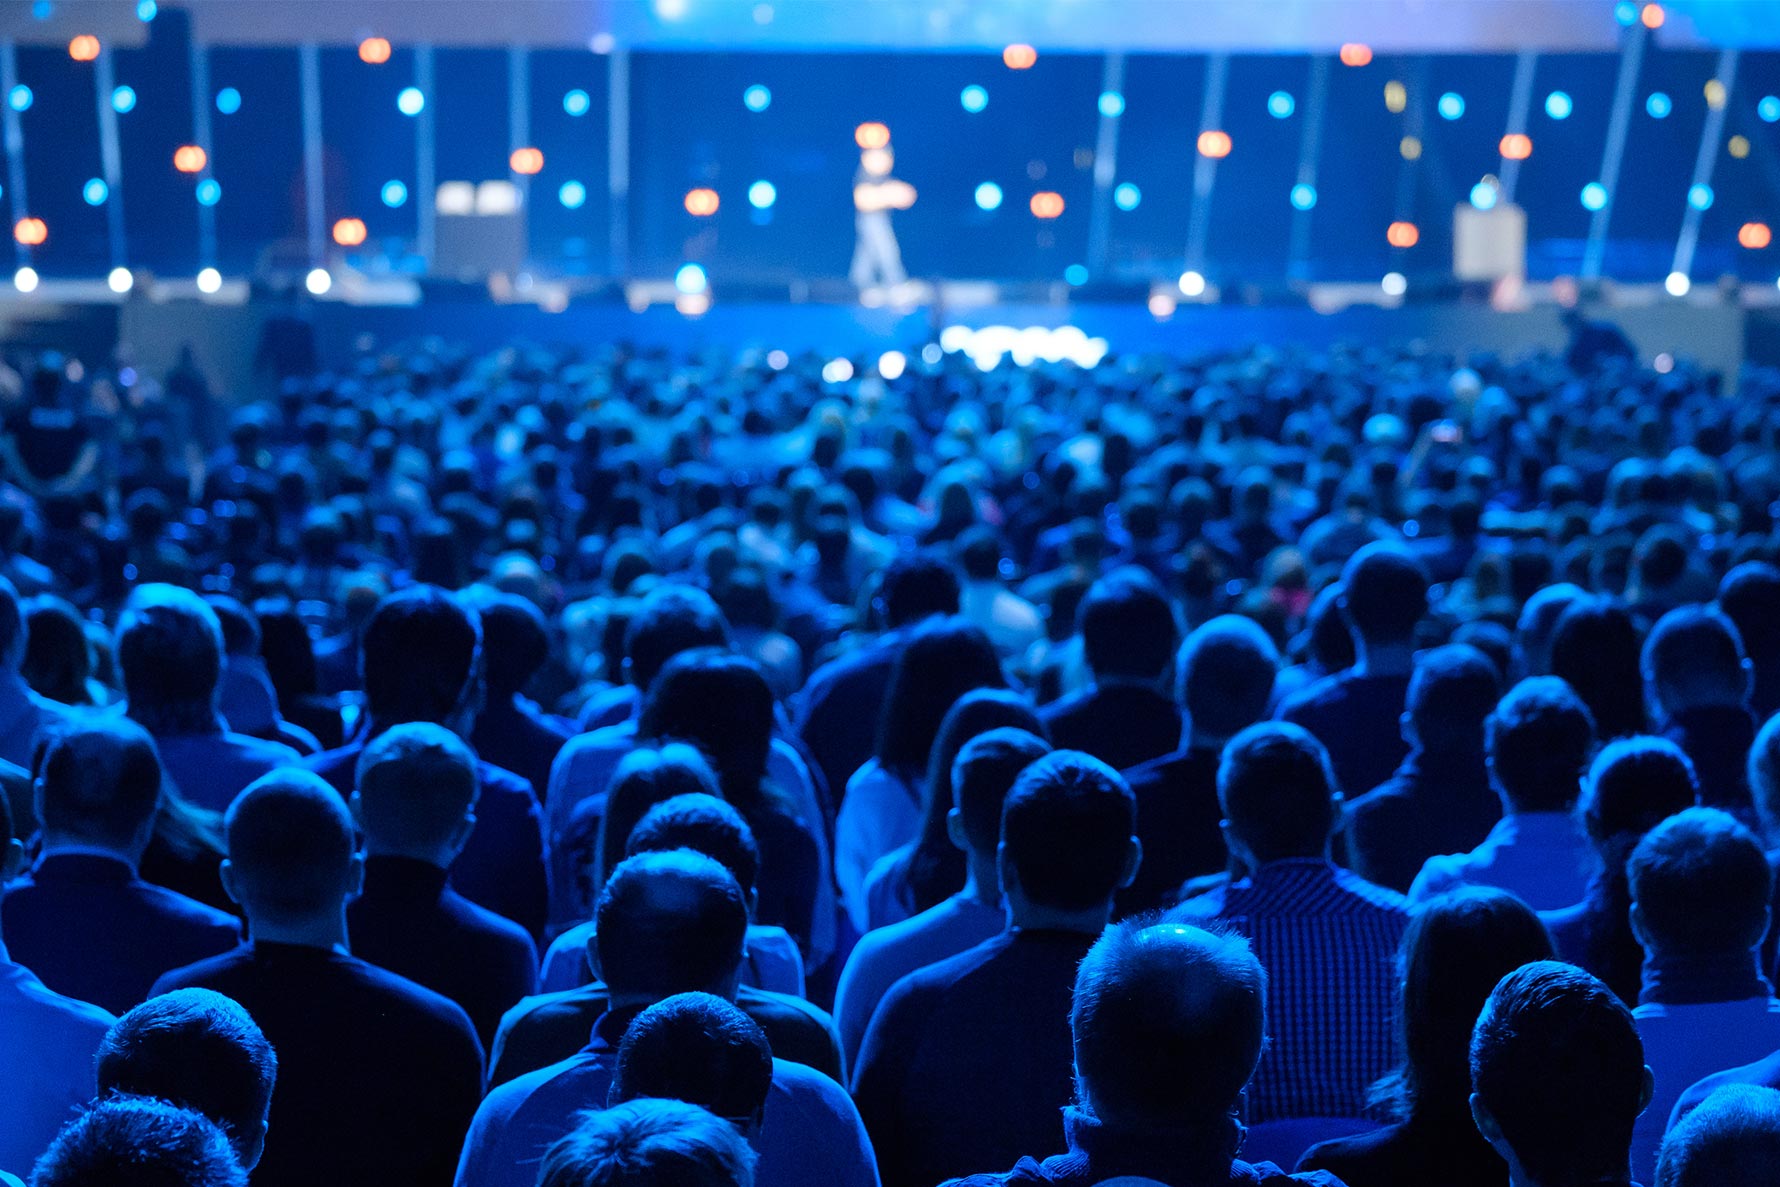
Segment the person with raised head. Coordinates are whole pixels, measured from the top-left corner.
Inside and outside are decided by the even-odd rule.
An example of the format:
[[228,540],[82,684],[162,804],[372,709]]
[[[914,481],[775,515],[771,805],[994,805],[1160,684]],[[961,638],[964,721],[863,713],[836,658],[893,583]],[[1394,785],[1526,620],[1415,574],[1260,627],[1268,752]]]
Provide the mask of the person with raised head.
[[915,627],[898,655],[883,707],[874,755],[849,778],[835,825],[835,876],[846,912],[859,934],[870,929],[864,884],[873,865],[917,837],[928,792],[926,776],[933,746],[948,712],[960,697],[976,689],[1002,687],[1005,681],[997,654],[981,629],[956,616],[929,620]]
[[849,955],[836,991],[835,1014],[847,1060],[856,1060],[868,1026],[884,997],[903,977],[989,941],[1003,932],[1008,924],[997,868],[1003,806],[1020,773],[1052,750],[1043,739],[1024,730],[1001,727],[977,735],[959,750],[947,781],[955,804],[947,812],[949,840],[966,854],[967,870],[963,889],[940,904],[910,919],[867,933]]
[[1765,561],[1750,561],[1736,566],[1726,573],[1718,588],[1717,607],[1735,626],[1748,654],[1754,671],[1750,706],[1758,718],[1764,719],[1780,711],[1780,568]]
[[1250,1086],[1248,1119],[1253,1124],[1300,1117],[1339,1118],[1363,1116],[1368,1087],[1395,1064],[1390,1022],[1395,1002],[1394,958],[1409,919],[1403,896],[1370,883],[1329,861],[1330,845],[1342,808],[1325,748],[1307,730],[1286,722],[1263,722],[1238,733],[1224,749],[1217,782],[1226,840],[1243,876],[1176,907],[1167,918],[1204,926],[1221,923],[1248,935],[1272,985],[1277,1006],[1269,1027],[1270,1043]]
[[379,967],[398,974],[456,1002],[471,1019],[485,1048],[491,1044],[503,1012],[537,989],[538,959],[532,939],[518,924],[472,903],[449,886],[449,874],[477,823],[478,785],[476,756],[457,735],[437,724],[414,722],[395,726],[371,740],[359,754],[351,805],[365,847],[364,887],[347,909],[352,953]]
[[[419,721],[440,725],[463,737],[468,734],[483,699],[482,638],[478,616],[441,588],[422,585],[391,594],[380,602],[365,627],[360,645],[367,725],[359,735],[341,747],[305,761],[343,796],[351,794],[362,751],[371,740],[396,725]],[[451,884],[464,898],[522,925],[534,938],[543,934],[549,897],[540,808],[529,782],[478,757],[476,823],[452,867]]]
[[1552,958],[1552,942],[1535,913],[1509,893],[1491,888],[1466,888],[1425,903],[1414,911],[1399,956],[1401,975],[1395,1026],[1404,1059],[1373,1088],[1372,1097],[1393,1121],[1380,1130],[1318,1143],[1299,1160],[1298,1168],[1330,1171],[1351,1187],[1417,1187],[1438,1182],[1453,1187],[1501,1187],[1508,1170],[1479,1134],[1468,1110],[1471,1084],[1468,1056],[1472,1028],[1484,1002],[1500,979],[1524,964]]
[[551,638],[545,614],[532,602],[517,595],[473,587],[472,598],[483,624],[486,695],[469,739],[477,751],[495,765],[524,777],[540,797],[546,796],[553,762],[573,734],[570,724],[543,711],[523,690],[551,658]]
[[299,762],[299,752],[282,743],[232,732],[218,710],[218,692],[224,660],[223,630],[216,611],[194,592],[172,585],[148,584],[137,587],[126,601],[115,636],[129,716],[153,736],[164,776],[184,799],[201,808],[221,813],[244,786],[276,767]]
[[1568,908],[1541,913],[1560,957],[1599,976],[1623,1001],[1638,1001],[1644,954],[1630,926],[1627,863],[1638,842],[1661,821],[1696,804],[1699,790],[1691,763],[1675,744],[1654,737],[1634,737],[1609,743],[1596,757],[1586,776],[1578,809],[1599,859],[1584,900]]
[[1092,685],[1042,707],[1040,715],[1057,747],[1088,752],[1119,771],[1171,753],[1181,746],[1183,725],[1180,705],[1175,700],[1172,676],[1179,631],[1172,606],[1155,578],[1142,569],[1127,565],[1096,580],[1079,607],[1077,620],[1084,658],[1092,676]]
[[1144,846],[1144,861],[1132,886],[1119,896],[1120,914],[1172,905],[1183,883],[1196,876],[1216,873],[1227,866],[1228,856],[1220,824],[1223,815],[1217,799],[1217,772],[1223,746],[1234,736],[1267,716],[1280,665],[1279,651],[1263,629],[1249,618],[1223,614],[1194,629],[1182,645],[1178,661],[1179,701],[1186,713],[1187,735],[1180,749],[1125,772],[1138,803],[1138,834]]
[[1767,1087],[1733,1084],[1717,1089],[1666,1134],[1661,1148],[1654,1187],[1771,1187],[1780,1168],[1780,1091]]
[[1508,974],[1492,990],[1476,1022],[1470,1043],[1471,1113],[1479,1133],[1507,1165],[1510,1187],[1633,1187],[1629,1154],[1634,1123],[1651,1099],[1654,1079],[1630,1013],[1605,985],[1589,973],[1555,961],[1535,961]]
[[222,1130],[203,1114],[159,1099],[123,1096],[98,1103],[67,1126],[37,1162],[29,1180],[31,1187],[246,1187],[249,1178]]
[[1720,612],[1702,606],[1683,606],[1662,616],[1645,639],[1641,662],[1652,719],[1658,731],[1688,754],[1698,774],[1702,804],[1722,808],[1753,822],[1753,812],[1744,763],[1755,737],[1757,724],[1749,708],[1754,673],[1734,624]]
[[[0,1172],[25,1173],[77,1107],[91,1098],[94,1091],[93,1056],[114,1019],[104,1009],[51,991],[24,965],[16,963],[4,943],[6,929],[0,922],[0,1068],[28,1069],[29,1085],[7,1095],[4,1124],[0,1124]],[[13,828],[13,819],[6,796],[0,795],[0,886],[12,878],[22,866],[24,849]]]
[[1064,1153],[1041,1161],[1025,1155],[1007,1173],[971,1175],[947,1187],[1087,1187],[1110,1182],[1154,1183],[1166,1187],[1286,1187],[1290,1184],[1341,1187],[1323,1171],[1289,1175],[1271,1163],[1250,1164],[1237,1157],[1245,1133],[1240,1122],[1244,1089],[1253,1076],[1265,1042],[1269,985],[1267,975],[1243,938],[1183,925],[1127,919],[1108,928],[1092,947],[1075,974],[1069,1024],[1073,1042],[1074,1104],[1063,1110]]
[[1409,751],[1399,731],[1414,659],[1416,630],[1428,608],[1428,581],[1415,557],[1397,543],[1377,542],[1361,547],[1343,566],[1338,607],[1355,645],[1353,666],[1310,684],[1282,702],[1274,716],[1309,730],[1328,750],[1339,789],[1357,796],[1387,780]]
[[267,1119],[277,1074],[277,1056],[262,1031],[245,1009],[231,999],[210,990],[191,988],[163,994],[129,1011],[110,1028],[95,1057],[98,1094],[102,1099],[119,1095],[159,1098],[198,1112],[222,1128],[243,1168],[251,1172],[261,1159],[268,1127]]
[[1504,813],[1482,842],[1468,852],[1431,856],[1411,885],[1409,897],[1417,902],[1464,885],[1495,886],[1515,894],[1536,910],[1559,910],[1584,899],[1595,857],[1573,809],[1597,744],[1594,725],[1586,706],[1561,679],[1547,676],[1524,679],[1507,692],[1485,723],[1485,745],[1489,774]]
[[998,863],[1000,884],[1007,903],[1008,925],[998,937],[904,977],[890,989],[870,1020],[853,1073],[853,1094],[873,1138],[885,1187],[924,1187],[975,1167],[1004,1165],[1051,1138],[1057,1111],[1071,1099],[1068,1012],[1075,969],[1111,917],[1113,895],[1131,881],[1142,855],[1135,833],[1135,802],[1125,781],[1107,765],[1079,751],[1055,751],[1032,762],[1017,777],[1002,809]]
[[226,818],[229,858],[222,869],[225,886],[246,914],[251,940],[230,952],[169,973],[155,984],[156,994],[205,987],[233,999],[249,1012],[279,1055],[279,1067],[264,1155],[255,1173],[255,1184],[446,1184],[483,1085],[482,1049],[469,1019],[458,1005],[427,989],[348,954],[346,907],[362,885],[363,869],[346,803],[324,780],[310,772],[288,767],[261,778],[237,797]]
[[70,719],[74,710],[32,690],[20,673],[29,642],[29,631],[18,591],[9,579],[0,575],[0,760],[28,770],[32,767],[35,751],[46,729],[59,727]]
[[546,1150],[537,1177],[525,1180],[530,1187],[754,1187],[757,1157],[733,1126],[698,1106],[672,1100],[640,1099],[602,1110],[582,1113],[574,1127]]
[[1769,923],[1772,880],[1765,856],[1753,834],[1725,812],[1709,808],[1690,808],[1660,823],[1639,842],[1628,863],[1632,929],[1645,951],[1643,985],[1633,1016],[1656,1080],[1655,1097],[1633,1135],[1633,1171],[1648,1181],[1669,1115],[1682,1092],[1704,1076],[1759,1059],[1780,1049],[1780,1002],[1758,967],[1757,951]]
[[1483,841],[1502,814],[1501,803],[1490,786],[1484,741],[1485,725],[1502,691],[1496,669],[1480,651],[1463,644],[1448,644],[1418,654],[1410,681],[1401,729],[1411,751],[1388,780],[1347,803],[1345,840],[1351,868],[1369,881],[1406,893],[1427,859],[1436,855],[1467,850]]
[[[595,1020],[578,1053],[497,1086],[478,1108],[457,1167],[457,1187],[529,1187],[536,1182],[539,1156],[568,1129],[577,1111],[607,1100],[620,1044],[630,1025],[645,1009],[677,994],[697,992],[735,1001],[747,921],[746,897],[736,879],[715,859],[687,850],[641,854],[621,864],[603,888],[596,914],[595,960],[606,990],[607,1011]],[[854,1106],[834,1079],[801,1065],[775,1059],[770,1093],[760,1134],[763,1181],[785,1186],[874,1187],[871,1150]]]
[[884,633],[814,670],[793,705],[797,730],[832,791],[839,792],[855,772],[872,757],[882,711],[898,655],[907,642],[912,627],[929,618],[958,614],[960,606],[960,582],[955,568],[936,554],[916,551],[898,557],[883,571],[871,605]]
[[693,992],[674,995],[640,1012],[627,1028],[617,1051],[608,1100],[614,1106],[639,1098],[670,1099],[695,1104],[730,1122],[747,1138],[757,1137],[773,1089],[774,1053],[763,1030],[734,1004],[712,994]]
[[142,879],[137,872],[152,835],[162,791],[162,773],[153,741],[140,726],[123,719],[92,719],[60,731],[45,753],[34,785],[35,813],[42,826],[42,848],[34,867],[8,886],[0,903],[0,919],[11,954],[57,992],[119,1014],[144,1000],[158,977],[169,970],[234,948],[241,935],[236,918]]

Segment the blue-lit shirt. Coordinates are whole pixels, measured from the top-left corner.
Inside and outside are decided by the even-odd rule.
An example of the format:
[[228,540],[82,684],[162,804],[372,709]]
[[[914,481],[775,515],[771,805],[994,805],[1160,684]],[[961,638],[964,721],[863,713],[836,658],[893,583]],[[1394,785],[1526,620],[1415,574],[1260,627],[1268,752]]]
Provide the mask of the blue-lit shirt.
[[1200,925],[1218,920],[1246,935],[1269,976],[1268,1025],[1270,1042],[1248,1091],[1249,1124],[1301,1117],[1363,1116],[1368,1087],[1394,1065],[1395,954],[1409,918],[1405,898],[1318,857],[1269,862],[1253,875],[1183,903],[1168,917]]

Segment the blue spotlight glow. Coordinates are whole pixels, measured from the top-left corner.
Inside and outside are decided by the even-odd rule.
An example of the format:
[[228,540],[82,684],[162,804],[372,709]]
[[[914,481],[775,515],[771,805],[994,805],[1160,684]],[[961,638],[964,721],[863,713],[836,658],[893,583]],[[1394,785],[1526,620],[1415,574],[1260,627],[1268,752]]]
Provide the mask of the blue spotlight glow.
[[111,105],[115,111],[121,114],[131,112],[137,104],[137,94],[131,86],[121,85],[114,88],[111,97]]
[[1125,110],[1125,99],[1121,93],[1113,91],[1107,91],[1100,94],[1098,98],[1098,109],[1102,116],[1113,118],[1120,116]]
[[1142,198],[1141,190],[1134,183],[1124,182],[1115,187],[1113,194],[1114,203],[1121,211],[1130,211],[1136,209],[1141,202]]
[[1780,97],[1769,95],[1759,100],[1757,104],[1757,113],[1762,120],[1769,123],[1780,122]]
[[195,197],[200,205],[212,207],[218,204],[221,194],[220,184],[214,179],[207,178],[199,181],[195,189]]
[[405,184],[399,180],[389,180],[381,187],[381,200],[388,208],[398,208],[404,205],[408,198],[408,190]]
[[34,94],[29,86],[22,84],[18,84],[10,89],[8,96],[8,105],[16,112],[23,112],[31,108],[34,101]]
[[566,113],[572,117],[578,117],[586,115],[591,107],[591,98],[586,90],[576,89],[571,89],[563,96],[563,107]]
[[397,107],[402,114],[410,117],[417,116],[424,109],[426,101],[424,93],[418,88],[410,86],[401,90],[397,98]]
[[1287,91],[1276,91],[1269,96],[1267,102],[1267,110],[1274,118],[1283,120],[1292,116],[1295,110],[1295,98]]
[[1655,119],[1662,119],[1670,115],[1673,109],[1673,102],[1668,94],[1658,91],[1651,93],[1647,99],[1646,108],[1648,115]]
[[1550,92],[1545,101],[1545,110],[1548,117],[1554,120],[1565,120],[1572,114],[1574,107],[1573,101],[1567,93],[1561,90]]
[[242,103],[242,97],[240,91],[233,87],[225,87],[217,92],[215,98],[215,106],[219,113],[227,115],[235,114],[240,110]]
[[1465,111],[1465,101],[1457,92],[1446,92],[1440,96],[1437,102],[1437,110],[1441,117],[1450,121],[1456,120],[1462,117]]
[[1620,0],[1615,7],[1615,17],[1620,26],[1629,27],[1635,24],[1638,18],[1638,6],[1630,0]]
[[1293,186],[1290,192],[1290,200],[1293,207],[1301,211],[1308,211],[1316,206],[1318,198],[1317,190],[1313,185],[1306,183],[1298,183]]
[[979,85],[972,84],[964,87],[960,93],[960,103],[965,111],[973,114],[981,112],[987,107],[988,97],[986,89]]
[[1499,196],[1498,188],[1488,182],[1481,181],[1472,187],[1469,197],[1471,205],[1478,210],[1490,210],[1497,204]]
[[981,209],[987,211],[993,211],[1001,205],[1003,200],[1003,193],[1001,187],[993,182],[983,182],[975,189],[975,203]]
[[1710,208],[1713,204],[1715,196],[1713,189],[1707,184],[1695,184],[1689,187],[1688,196],[1688,205],[1696,210],[1704,211]]
[[1608,193],[1605,186],[1598,182],[1589,182],[1582,188],[1580,198],[1581,204],[1590,211],[1600,211],[1605,207],[1608,197]]
[[1064,277],[1067,283],[1073,286],[1079,286],[1087,283],[1089,279],[1089,272],[1085,265],[1078,263],[1067,266],[1064,272]]
[[674,280],[676,289],[682,293],[693,295],[704,293],[708,286],[707,276],[703,268],[695,263],[689,263],[682,266],[676,273]]
[[135,10],[138,20],[144,23],[151,22],[158,13],[158,5],[156,0],[139,0]]
[[749,202],[755,209],[762,210],[771,208],[776,201],[776,188],[771,182],[764,180],[757,180],[751,184],[747,192]]
[[760,84],[755,84],[746,88],[743,94],[743,101],[748,110],[758,113],[766,110],[772,102],[772,94],[769,88]]
[[577,180],[564,181],[559,188],[558,197],[562,206],[568,209],[578,209],[584,205],[587,197],[587,191],[585,185]]
[[108,185],[103,179],[93,178],[86,182],[82,190],[82,195],[86,203],[90,206],[99,206],[105,203],[109,195]]

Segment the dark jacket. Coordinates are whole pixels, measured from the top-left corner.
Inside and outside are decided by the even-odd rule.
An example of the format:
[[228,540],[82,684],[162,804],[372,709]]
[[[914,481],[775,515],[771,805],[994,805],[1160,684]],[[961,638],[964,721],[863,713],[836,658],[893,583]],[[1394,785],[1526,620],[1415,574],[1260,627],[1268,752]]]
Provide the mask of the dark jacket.
[[1171,699],[1150,687],[1128,683],[1112,683],[1083,689],[1041,708],[1040,715],[1056,748],[1085,751],[1121,771],[1173,752],[1181,745],[1183,725],[1181,710]]

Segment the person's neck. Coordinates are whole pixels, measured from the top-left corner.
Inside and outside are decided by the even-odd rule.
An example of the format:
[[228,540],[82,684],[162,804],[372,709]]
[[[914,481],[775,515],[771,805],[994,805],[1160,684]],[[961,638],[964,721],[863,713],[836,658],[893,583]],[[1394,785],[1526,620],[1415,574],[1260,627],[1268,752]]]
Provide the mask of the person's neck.
[[1008,907],[1009,921],[1013,928],[1024,931],[1048,931],[1071,932],[1088,935],[1097,935],[1104,931],[1111,917],[1111,901],[1087,909],[1073,910],[1049,907],[1025,900],[1023,896],[1009,895]]
[[138,868],[145,846],[132,844],[121,845],[114,842],[44,830],[41,856],[50,857],[61,855],[87,855],[113,858],[126,864],[134,871]]
[[1163,690],[1166,677],[1149,677],[1134,675],[1110,674],[1106,675],[1094,674],[1094,685],[1097,690],[1106,690],[1118,688],[1131,688],[1157,692],[1167,695]]
[[1358,676],[1384,676],[1407,675],[1413,670],[1415,650],[1413,640],[1387,641],[1367,641],[1359,638],[1356,642],[1356,659],[1352,670]]
[[1002,898],[998,882],[994,856],[980,857],[973,852],[967,855],[967,871],[965,883],[960,893],[960,897],[986,907],[997,908],[1002,907]]
[[246,911],[250,936],[254,941],[330,950],[344,954],[349,952],[344,902],[336,910],[300,919],[270,919],[248,907]]
[[445,870],[450,868],[454,854],[437,848],[424,846],[405,846],[380,841],[367,835],[365,842],[364,852],[367,859],[386,858],[397,858],[426,863]]

